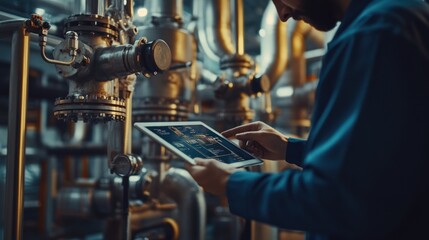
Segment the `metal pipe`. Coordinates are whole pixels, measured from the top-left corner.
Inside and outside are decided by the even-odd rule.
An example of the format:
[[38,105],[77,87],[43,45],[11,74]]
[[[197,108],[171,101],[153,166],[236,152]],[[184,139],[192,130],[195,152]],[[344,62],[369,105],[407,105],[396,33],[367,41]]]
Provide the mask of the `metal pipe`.
[[125,12],[127,16],[131,19],[133,19],[134,15],[134,1],[132,0],[127,0],[127,3],[125,7]]
[[0,31],[9,31],[13,30],[10,72],[9,103],[7,155],[6,189],[5,212],[5,225],[4,240],[11,240],[22,239],[22,226],[24,191],[24,178],[26,122],[27,99],[28,83],[29,49],[29,37],[24,20],[15,20],[15,21],[0,22]]
[[287,23],[282,22],[277,15],[276,9],[274,4],[270,1],[267,6],[264,12],[262,20],[261,27],[265,35],[262,37],[260,46],[261,48],[261,70],[260,72],[265,74],[269,78],[270,82],[270,89],[272,89],[275,85],[285,70],[288,63],[289,53],[288,45],[287,28]]
[[0,31],[5,34],[0,35],[3,36],[8,36],[8,38],[19,29],[23,27],[23,24],[25,24],[26,19],[21,18],[19,19],[13,19],[2,21],[0,23]]
[[162,184],[161,189],[163,193],[174,200],[178,207],[178,220],[180,232],[180,239],[185,240],[204,240],[205,230],[206,208],[203,191],[201,189],[187,171],[183,169],[174,168],[170,168]]
[[104,16],[105,8],[105,0],[86,0],[85,2],[85,6],[84,13],[89,14],[96,14],[102,16]]
[[235,38],[236,50],[236,54],[241,55],[245,54],[244,53],[244,26],[243,7],[243,0],[235,0],[235,28],[236,32],[235,34],[236,40]]
[[305,40],[309,39],[321,48],[325,47],[324,46],[323,34],[319,31],[315,31],[313,27],[306,23],[302,21],[297,21],[292,32],[291,41],[291,65],[292,83],[293,87],[298,87],[306,83],[306,64],[305,51],[306,49]]
[[183,0],[173,0],[175,1],[169,0],[156,0],[156,4],[152,3],[151,6],[151,11],[153,16],[158,17],[164,17],[176,19],[182,19],[183,15]]
[[62,65],[69,66],[73,64],[76,58],[76,55],[74,55],[71,57],[73,58],[68,61],[60,61],[48,58],[46,55],[46,48],[45,46],[41,46],[41,53],[42,59],[49,63],[60,65]]
[[120,122],[114,121],[108,122],[108,140],[107,144],[108,158],[108,164],[110,169],[112,169],[112,161],[114,157],[118,154],[132,154],[132,145],[131,141],[132,135],[132,93],[128,91],[126,99],[126,117],[124,122]]
[[[307,61],[305,57],[305,52],[306,48],[305,41],[310,40],[320,47],[324,47],[323,34],[317,31],[312,27],[306,23],[301,21],[297,21],[292,32],[291,41],[291,84],[294,89],[294,95],[292,99],[291,117],[291,121],[293,124],[297,135],[301,137],[306,134],[302,132],[302,126],[308,127],[309,120],[308,119],[308,101],[304,101],[302,95],[309,96],[306,94],[298,94],[299,90],[308,88],[304,87],[308,81],[307,78]],[[304,92],[309,92],[309,90],[305,90]]]
[[[235,50],[232,38],[231,37],[232,33],[231,28],[231,19],[230,14],[231,10],[229,0],[205,0],[199,4],[201,17],[198,23],[198,36],[200,44],[208,61],[213,61],[218,67],[219,61],[221,56],[234,54]],[[207,64],[209,68],[211,64]]]
[[122,89],[124,97],[126,100],[126,117],[125,122],[123,143],[124,145],[124,153],[127,154],[131,154],[132,152],[132,126],[133,128],[132,121],[132,101],[134,90],[134,86],[136,82],[136,76],[134,75],[130,75],[125,79],[121,80],[121,84],[120,85]]

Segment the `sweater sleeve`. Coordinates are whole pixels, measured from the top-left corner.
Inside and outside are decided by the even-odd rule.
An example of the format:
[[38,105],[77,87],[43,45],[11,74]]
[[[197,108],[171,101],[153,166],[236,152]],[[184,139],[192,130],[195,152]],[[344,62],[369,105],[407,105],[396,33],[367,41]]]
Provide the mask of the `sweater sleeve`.
[[[428,153],[427,138],[429,134],[428,127],[422,127],[415,131],[409,131],[409,126],[426,126],[429,119],[422,109],[428,109],[429,98],[427,93],[429,86],[423,66],[429,66],[428,60],[415,47],[400,36],[400,32],[389,32],[375,31],[379,34],[355,34],[342,43],[334,46],[326,56],[325,61],[329,61],[324,70],[318,89],[317,103],[315,107],[312,129],[307,142],[292,142],[286,154],[287,158],[299,159],[303,157],[303,171],[289,170],[274,174],[247,172],[237,172],[232,174],[227,183],[227,195],[231,212],[241,216],[288,229],[294,229],[359,239],[369,236],[382,238],[387,233],[400,228],[402,219],[407,219],[415,207],[414,204],[426,194],[429,180],[426,173],[428,166]],[[301,148],[305,143],[306,151]]]

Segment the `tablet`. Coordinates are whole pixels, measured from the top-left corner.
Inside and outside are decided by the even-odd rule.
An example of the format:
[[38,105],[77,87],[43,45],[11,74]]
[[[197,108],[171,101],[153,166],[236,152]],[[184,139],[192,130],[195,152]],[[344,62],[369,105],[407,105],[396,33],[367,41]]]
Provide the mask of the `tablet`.
[[230,164],[235,167],[243,167],[261,164],[263,161],[247,152],[202,122],[198,121],[184,121],[182,122],[136,122],[134,126],[181,158],[192,164],[195,164],[194,158],[212,158],[225,163]]

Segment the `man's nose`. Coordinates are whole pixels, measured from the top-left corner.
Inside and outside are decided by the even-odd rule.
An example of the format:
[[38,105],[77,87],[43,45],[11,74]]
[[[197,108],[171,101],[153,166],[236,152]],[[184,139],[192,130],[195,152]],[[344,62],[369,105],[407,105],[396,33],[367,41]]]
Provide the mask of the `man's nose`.
[[292,9],[278,1],[274,0],[273,1],[273,2],[275,6],[279,17],[282,22],[286,22],[291,16]]

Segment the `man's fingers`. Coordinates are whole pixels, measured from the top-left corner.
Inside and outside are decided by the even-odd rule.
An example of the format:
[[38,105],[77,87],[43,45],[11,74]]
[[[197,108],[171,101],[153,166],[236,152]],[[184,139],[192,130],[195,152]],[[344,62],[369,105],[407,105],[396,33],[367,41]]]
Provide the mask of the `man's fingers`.
[[244,141],[254,141],[259,142],[264,138],[264,134],[259,131],[250,131],[248,132],[236,134],[236,138],[239,140]]
[[211,159],[206,159],[200,158],[196,157],[198,158],[194,158],[196,165],[201,166],[206,166],[210,160],[213,160]]
[[229,138],[234,136],[238,133],[240,133],[250,131],[255,131],[260,129],[261,127],[261,123],[259,122],[251,122],[253,123],[246,124],[232,128],[228,130],[222,132],[221,134],[226,137]]

